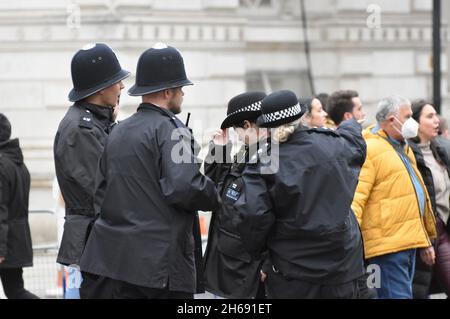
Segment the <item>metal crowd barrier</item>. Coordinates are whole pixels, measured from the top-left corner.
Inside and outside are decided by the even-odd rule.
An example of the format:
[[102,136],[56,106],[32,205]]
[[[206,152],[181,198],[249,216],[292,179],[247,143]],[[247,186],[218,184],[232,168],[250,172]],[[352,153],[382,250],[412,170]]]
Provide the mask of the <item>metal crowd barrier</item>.
[[[57,231],[57,221],[56,214],[50,210],[29,210],[29,220],[33,245],[33,267],[29,267],[23,268],[23,276],[26,289],[33,293],[41,298],[62,298],[63,294],[63,270],[62,266],[56,263],[56,259],[58,250]],[[2,288],[0,290],[0,298],[6,298]]]
[[[57,253],[58,252],[57,217],[54,211],[48,210],[29,210],[29,221],[33,245],[33,267],[23,268],[25,288],[41,298],[56,298],[58,299],[63,298],[65,285],[67,281],[67,273],[62,266],[56,263]],[[208,227],[211,214],[207,212],[199,212],[203,249],[205,251],[208,235]],[[196,296],[198,298],[217,298],[209,293]],[[6,298],[0,283],[0,299]]]

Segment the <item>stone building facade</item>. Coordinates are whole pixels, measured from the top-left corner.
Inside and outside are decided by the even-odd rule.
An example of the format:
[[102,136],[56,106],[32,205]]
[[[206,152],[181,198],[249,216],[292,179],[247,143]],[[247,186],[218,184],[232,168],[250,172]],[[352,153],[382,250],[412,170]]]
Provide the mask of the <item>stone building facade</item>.
[[[0,2],[0,110],[9,116],[13,124],[13,135],[20,138],[32,176],[31,208],[52,208],[51,186],[54,176],[52,145],[57,126],[68,106],[67,95],[71,87],[70,72],[70,61],[75,51],[90,42],[104,42],[114,48],[123,66],[134,74],[137,60],[141,52],[157,42],[165,42],[178,48],[184,56],[188,75],[195,85],[186,89],[184,112],[179,116],[184,120],[187,111],[191,113],[191,125],[197,132],[219,126],[224,116],[227,102],[231,97],[248,89],[272,90],[287,88],[302,96],[310,94],[301,1],[296,0],[16,0]],[[304,0],[308,28],[307,37],[311,54],[310,69],[317,92],[331,92],[338,89],[357,89],[360,93],[370,121],[374,120],[375,105],[380,98],[395,93],[412,98],[432,98],[431,68],[430,64],[432,35],[431,18],[431,0]],[[449,117],[448,81],[446,48],[450,38],[446,22],[450,9],[444,0],[443,49],[443,115]],[[139,100],[124,93],[122,97],[121,119],[134,113]],[[133,75],[125,83],[128,88],[134,81]]]

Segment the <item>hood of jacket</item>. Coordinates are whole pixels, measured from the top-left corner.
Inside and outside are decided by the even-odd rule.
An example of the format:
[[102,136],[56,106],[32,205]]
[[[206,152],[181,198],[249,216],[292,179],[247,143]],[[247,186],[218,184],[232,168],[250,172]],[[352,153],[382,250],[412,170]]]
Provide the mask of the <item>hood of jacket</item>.
[[4,156],[12,161],[17,164],[22,164],[23,162],[23,156],[22,151],[20,147],[19,141],[16,137],[16,139],[13,139],[2,142],[0,142],[0,156]]

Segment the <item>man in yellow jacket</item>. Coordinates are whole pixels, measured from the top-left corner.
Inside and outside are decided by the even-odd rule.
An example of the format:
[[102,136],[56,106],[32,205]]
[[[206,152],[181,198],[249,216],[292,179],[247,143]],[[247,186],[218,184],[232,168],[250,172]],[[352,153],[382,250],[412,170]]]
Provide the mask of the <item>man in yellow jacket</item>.
[[405,141],[417,134],[418,124],[411,118],[412,114],[411,105],[408,100],[400,96],[392,96],[382,100],[379,104],[376,116],[378,124],[365,130],[364,135],[367,145],[367,157],[360,173],[359,180],[352,206],[362,230],[365,252],[365,257],[369,264],[375,264],[379,266],[381,282],[376,287],[379,298],[412,298],[412,282],[414,273],[416,249],[419,249],[423,261],[431,266],[434,262],[434,251],[431,242],[436,236],[435,221],[428,194],[421,175],[417,168],[413,153]]

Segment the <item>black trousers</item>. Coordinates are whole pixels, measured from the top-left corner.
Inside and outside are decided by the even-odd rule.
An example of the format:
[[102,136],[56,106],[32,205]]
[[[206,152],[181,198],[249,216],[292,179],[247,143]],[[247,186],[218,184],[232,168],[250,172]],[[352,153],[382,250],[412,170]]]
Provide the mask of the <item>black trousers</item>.
[[193,293],[173,291],[169,291],[168,288],[162,289],[151,288],[135,285],[118,280],[82,272],[83,280],[80,289],[80,298],[83,299],[193,299]]
[[268,275],[266,281],[267,298],[272,299],[357,299],[359,295],[358,281],[356,280],[347,283],[336,285],[322,285],[303,281],[295,279],[289,279],[285,277],[279,272],[272,270],[268,272]]
[[38,299],[40,298],[28,291],[24,287],[23,272],[23,268],[0,268],[0,276],[3,288],[5,294],[8,299]]
[[359,296],[358,299],[376,299],[378,298],[376,289],[374,288],[369,288],[367,282],[367,281],[369,274],[366,272],[365,274],[357,279],[359,292]]

